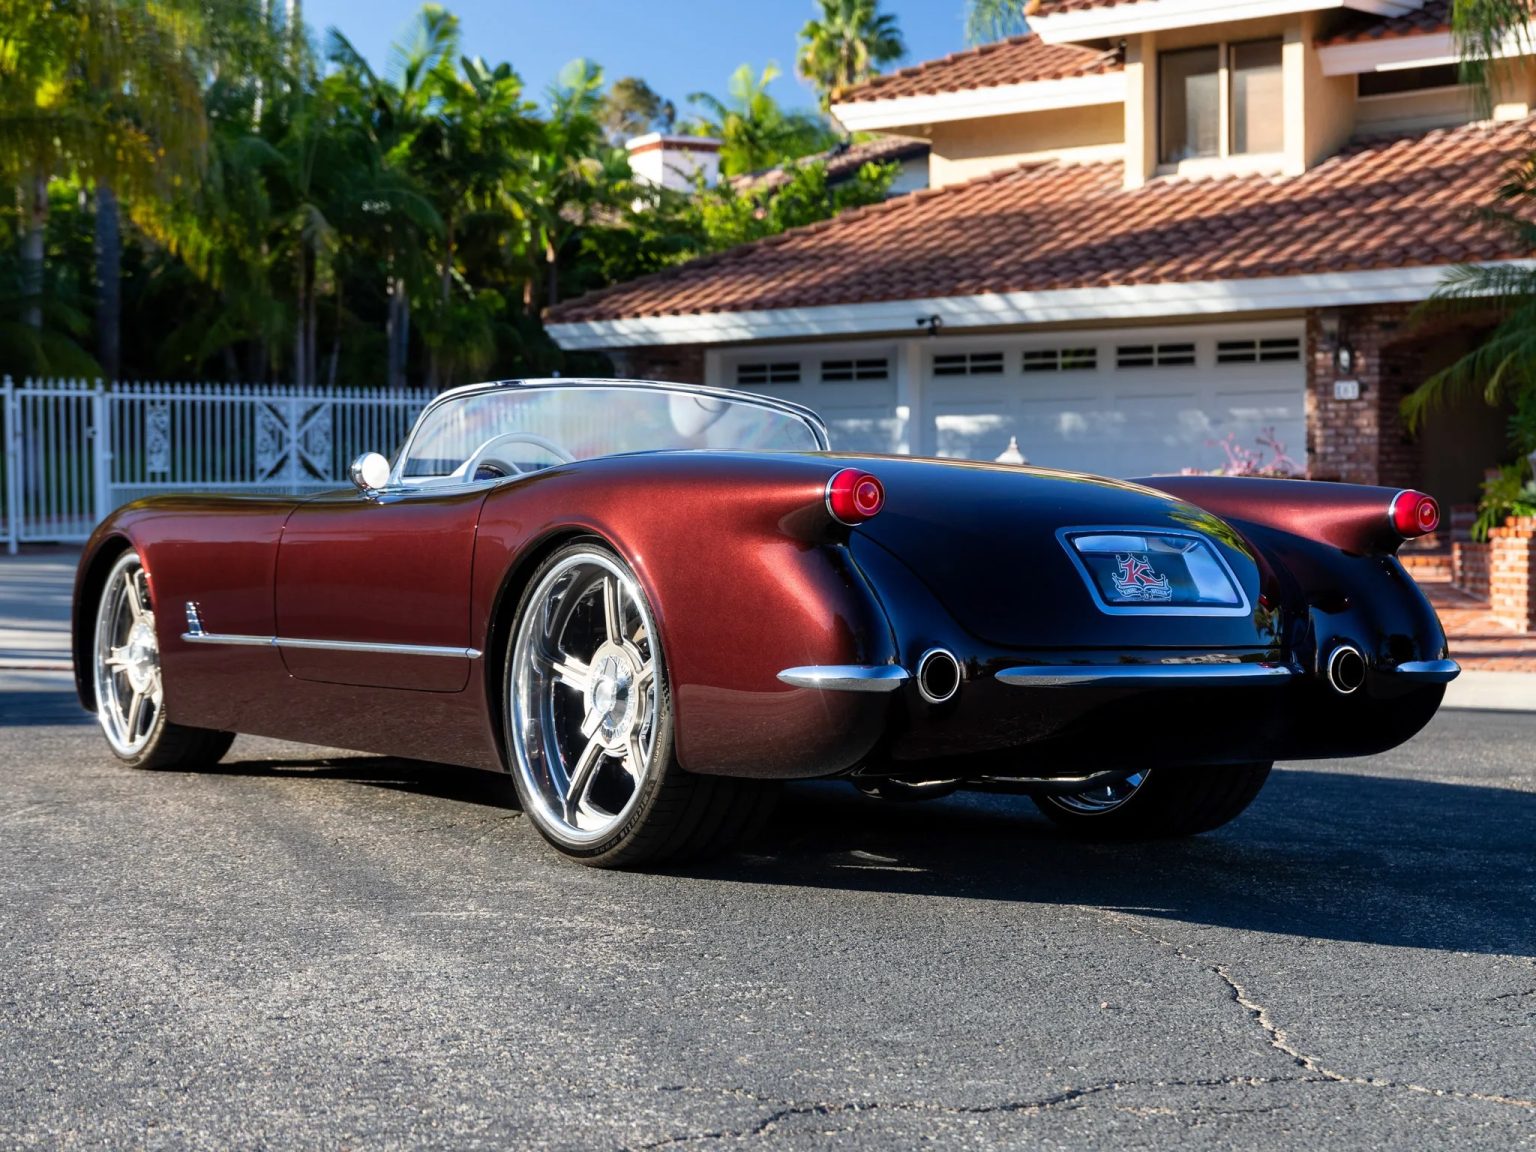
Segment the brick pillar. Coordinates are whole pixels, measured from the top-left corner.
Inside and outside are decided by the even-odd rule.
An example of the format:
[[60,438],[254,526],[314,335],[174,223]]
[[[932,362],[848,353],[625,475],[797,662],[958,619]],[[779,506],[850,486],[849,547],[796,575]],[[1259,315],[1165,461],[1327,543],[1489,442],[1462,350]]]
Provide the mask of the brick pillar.
[[609,355],[613,362],[616,375],[621,378],[696,384],[704,384],[704,349],[702,345],[660,345],[609,350]]
[[[1393,347],[1401,339],[1409,305],[1379,305],[1337,310],[1340,335],[1355,352],[1355,363],[1347,378],[1334,368],[1334,348],[1324,335],[1321,313],[1313,311],[1307,317],[1307,442],[1310,473],[1314,478],[1358,483],[1408,486],[1413,484],[1418,464],[1417,448],[1407,436],[1397,411],[1403,396],[1421,381],[1411,349]],[[1334,383],[1341,378],[1354,379],[1360,387],[1358,400],[1337,399]]]
[[1504,526],[1490,531],[1489,598],[1491,611],[1496,620],[1520,631],[1536,632],[1536,517],[1511,517]]

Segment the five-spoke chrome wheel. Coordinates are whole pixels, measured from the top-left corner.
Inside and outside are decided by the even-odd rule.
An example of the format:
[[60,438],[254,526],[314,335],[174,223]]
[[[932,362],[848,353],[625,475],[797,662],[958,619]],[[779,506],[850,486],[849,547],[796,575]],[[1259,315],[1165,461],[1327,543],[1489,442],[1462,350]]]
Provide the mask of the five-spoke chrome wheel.
[[1136,772],[1122,779],[1076,793],[1049,796],[1048,801],[1069,811],[1085,815],[1102,815],[1120,808],[1136,794],[1150,774],[1146,772]]
[[164,695],[154,614],[145,571],[137,554],[129,550],[118,559],[107,576],[99,603],[95,626],[94,679],[98,719],[113,750],[122,758],[135,758],[148,746],[162,711]]
[[509,659],[509,735],[524,802],[544,833],[561,845],[579,849],[596,846],[619,830],[631,815],[658,765],[657,745],[664,672],[649,610],[632,574],[612,555],[596,547],[568,550],[543,571],[527,598],[516,624]]

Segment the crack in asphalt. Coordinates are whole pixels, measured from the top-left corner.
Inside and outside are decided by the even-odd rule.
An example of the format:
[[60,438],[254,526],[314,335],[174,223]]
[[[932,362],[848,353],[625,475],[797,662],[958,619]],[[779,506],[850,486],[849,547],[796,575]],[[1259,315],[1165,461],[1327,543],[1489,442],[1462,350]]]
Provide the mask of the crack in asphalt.
[[1324,1064],[1317,1058],[1299,1049],[1265,1006],[1257,1001],[1230,972],[1226,965],[1209,961],[1189,953],[1184,946],[1158,936],[1122,913],[1093,909],[1129,931],[1173,952],[1176,957],[1215,975],[1225,984],[1232,1001],[1241,1007],[1265,1034],[1269,1046],[1289,1059],[1297,1066],[1313,1074],[1314,1080],[1408,1092],[1440,1098],[1462,1100],[1536,1110],[1536,1100],[1502,1094],[1441,1088],[1390,1078],[1341,1072]]
[[1136,1088],[1182,1088],[1253,1087],[1265,1084],[1323,1082],[1321,1077],[1273,1077],[1229,1076],[1212,1078],[1159,1080],[1117,1080],[1064,1090],[1044,1097],[982,1105],[947,1105],[918,1101],[858,1101],[801,1103],[761,1096],[741,1088],[721,1089],[721,1094],[738,1096],[764,1105],[777,1105],[776,1109],[749,1127],[717,1129],[670,1136],[637,1145],[622,1145],[623,1152],[639,1152],[710,1140],[744,1140],[771,1133],[783,1121],[800,1116],[833,1116],[881,1111],[963,1116],[979,1116],[1000,1114],[1037,1115],[1064,1106],[1074,1106],[1091,1097]]

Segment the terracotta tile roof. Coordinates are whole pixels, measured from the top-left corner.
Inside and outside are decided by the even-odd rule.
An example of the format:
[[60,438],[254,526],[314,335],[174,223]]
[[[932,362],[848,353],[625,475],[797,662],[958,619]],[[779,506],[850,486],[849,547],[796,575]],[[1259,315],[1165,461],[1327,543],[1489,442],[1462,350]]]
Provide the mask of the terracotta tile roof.
[[1350,43],[1449,32],[1451,16],[1451,0],[1426,0],[1421,8],[1402,16],[1387,18],[1374,18],[1357,15],[1344,27],[1327,37],[1319,38],[1318,45]]
[[828,177],[833,182],[856,173],[864,164],[898,161],[926,155],[931,147],[929,141],[898,135],[885,135],[872,140],[854,144],[844,143],[826,152],[781,166],[732,178],[732,184],[740,191],[778,186],[788,181],[789,168],[819,159],[826,161]]
[[839,94],[835,102],[840,104],[951,92],[1091,75],[1122,69],[1118,55],[1072,45],[1047,45],[1036,36],[1027,34],[955,53],[945,57],[877,77]]
[[550,323],[835,305],[1003,292],[1253,278],[1527,257],[1509,236],[1471,218],[1506,176],[1504,160],[1536,149],[1536,121],[1529,119],[1360,142],[1299,177],[1283,178],[1258,175],[1159,179],[1138,190],[1122,189],[1120,164],[1029,163],[967,183],[914,193],[562,303],[548,311]]

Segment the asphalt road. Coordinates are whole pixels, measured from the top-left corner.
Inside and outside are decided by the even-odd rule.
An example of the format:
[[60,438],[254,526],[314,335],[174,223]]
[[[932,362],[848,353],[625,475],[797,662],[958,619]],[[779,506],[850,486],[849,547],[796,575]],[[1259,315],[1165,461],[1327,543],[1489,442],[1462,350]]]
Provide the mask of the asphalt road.
[[603,874],[557,860],[515,810],[509,783],[476,773],[241,739],[226,766],[208,774],[135,773],[114,764],[97,735],[43,677],[0,701],[0,1142],[5,1147],[386,1148],[929,1147],[1307,1148],[1351,1146],[1516,1148],[1536,1143],[1536,715],[1444,713],[1418,741],[1386,757],[1279,771],[1246,817],[1219,833],[1176,844],[1092,848],[1064,841],[1021,799],[959,798],[909,807],[861,799],[845,786],[798,786],[755,849],[686,874]]

